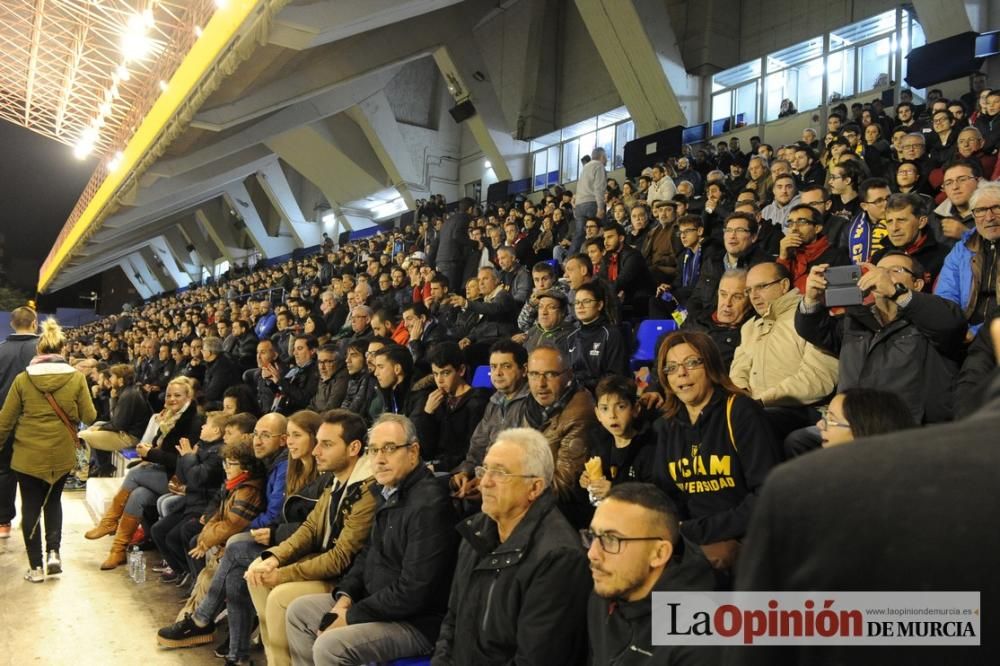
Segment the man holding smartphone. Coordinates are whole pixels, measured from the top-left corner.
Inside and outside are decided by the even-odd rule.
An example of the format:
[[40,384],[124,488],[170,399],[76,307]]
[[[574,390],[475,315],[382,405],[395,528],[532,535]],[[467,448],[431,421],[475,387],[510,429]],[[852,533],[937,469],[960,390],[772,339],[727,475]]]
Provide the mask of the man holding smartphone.
[[829,266],[825,264],[812,267],[808,278],[805,293],[795,313],[795,331],[804,339],[823,350],[839,357],[839,391],[857,387],[873,388],[897,393],[909,405],[915,420],[920,423],[932,423],[950,420],[952,415],[953,385],[963,347],[966,322],[957,305],[940,297],[922,292],[924,269],[915,258],[901,252],[889,252],[875,265],[867,263],[861,265],[865,272],[856,284],[862,293],[875,296],[871,305],[850,306],[843,317],[833,317],[823,303],[828,283],[826,276]]

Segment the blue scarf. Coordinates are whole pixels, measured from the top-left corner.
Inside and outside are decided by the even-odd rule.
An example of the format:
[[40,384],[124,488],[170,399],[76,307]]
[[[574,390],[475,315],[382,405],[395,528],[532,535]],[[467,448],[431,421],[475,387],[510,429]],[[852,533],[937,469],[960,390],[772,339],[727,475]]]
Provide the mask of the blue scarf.
[[697,282],[700,272],[701,248],[699,244],[695,251],[685,248],[682,266],[682,286],[686,287],[694,285]]
[[863,263],[868,262],[872,254],[872,226],[868,219],[867,214],[862,211],[857,214],[852,221],[848,229],[848,250],[852,263],[859,265]]

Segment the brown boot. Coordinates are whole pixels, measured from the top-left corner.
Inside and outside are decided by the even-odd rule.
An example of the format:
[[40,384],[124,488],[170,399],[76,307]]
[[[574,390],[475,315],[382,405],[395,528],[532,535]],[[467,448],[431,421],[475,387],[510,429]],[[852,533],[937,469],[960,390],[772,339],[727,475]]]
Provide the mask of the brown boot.
[[123,514],[120,519],[111,549],[107,559],[101,565],[101,570],[111,570],[125,563],[127,559],[126,548],[133,534],[138,527],[140,523],[139,517],[128,514]]
[[118,524],[119,518],[122,516],[126,502],[131,492],[123,488],[118,491],[106,512],[96,527],[85,533],[85,538],[89,540],[95,540],[111,534],[115,534]]

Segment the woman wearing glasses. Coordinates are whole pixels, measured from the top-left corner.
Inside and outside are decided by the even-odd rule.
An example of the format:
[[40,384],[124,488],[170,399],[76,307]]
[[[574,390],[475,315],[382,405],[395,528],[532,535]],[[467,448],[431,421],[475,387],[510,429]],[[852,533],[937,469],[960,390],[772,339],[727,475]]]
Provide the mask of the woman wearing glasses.
[[817,424],[824,448],[847,443],[859,439],[916,427],[911,413],[904,401],[895,393],[873,389],[861,388],[853,388],[840,393],[833,398],[824,416]]
[[658,376],[665,393],[664,414],[654,426],[657,437],[654,470],[655,481],[677,504],[682,522],[682,534],[692,542],[699,545],[714,568],[727,573],[735,563],[757,494],[767,474],[777,461],[777,445],[761,407],[733,384],[725,372],[720,353],[709,336],[696,332],[674,332],[662,342],[657,358]]

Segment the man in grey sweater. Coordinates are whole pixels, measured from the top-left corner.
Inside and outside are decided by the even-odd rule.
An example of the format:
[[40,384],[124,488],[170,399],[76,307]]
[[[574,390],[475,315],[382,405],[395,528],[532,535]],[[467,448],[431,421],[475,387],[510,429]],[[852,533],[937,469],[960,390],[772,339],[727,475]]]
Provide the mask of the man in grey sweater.
[[605,168],[607,158],[605,150],[598,146],[592,151],[590,161],[581,168],[574,199],[574,217],[572,233],[572,243],[567,254],[571,256],[579,252],[584,239],[584,225],[587,218],[604,219],[606,209],[605,196],[607,188],[607,174]]

